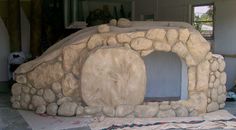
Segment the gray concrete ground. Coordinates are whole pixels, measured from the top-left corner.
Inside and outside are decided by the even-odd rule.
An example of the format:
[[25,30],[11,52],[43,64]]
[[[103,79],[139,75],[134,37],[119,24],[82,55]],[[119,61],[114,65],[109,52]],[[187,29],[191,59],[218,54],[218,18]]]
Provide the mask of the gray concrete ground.
[[[32,130],[25,120],[24,119],[17,110],[11,108],[10,99],[10,94],[4,94],[0,93],[0,130]],[[236,116],[236,102],[226,102],[226,104],[225,109],[229,111],[232,114]],[[66,129],[67,130],[90,130],[90,128],[88,127],[82,127],[78,128]]]

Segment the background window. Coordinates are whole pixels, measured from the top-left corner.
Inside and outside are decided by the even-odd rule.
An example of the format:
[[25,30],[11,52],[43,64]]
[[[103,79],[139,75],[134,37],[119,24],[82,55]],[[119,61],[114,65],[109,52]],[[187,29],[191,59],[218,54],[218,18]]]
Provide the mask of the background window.
[[201,5],[193,6],[192,8],[193,12],[192,17],[192,25],[206,38],[212,39],[214,36],[214,6],[213,4],[210,4],[206,5]]

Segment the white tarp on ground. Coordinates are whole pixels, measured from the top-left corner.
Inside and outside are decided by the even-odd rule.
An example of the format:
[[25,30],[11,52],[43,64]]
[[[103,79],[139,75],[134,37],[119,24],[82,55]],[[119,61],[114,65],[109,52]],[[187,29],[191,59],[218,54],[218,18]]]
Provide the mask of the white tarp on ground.
[[[231,114],[227,111],[225,110],[221,110],[203,115],[198,117],[187,117],[165,118],[124,118],[90,118],[68,117],[49,116],[43,115],[38,115],[32,112],[19,110],[20,113],[29,125],[34,130],[56,130],[63,129],[76,128],[88,126],[93,130],[103,129],[106,128],[111,128],[112,125],[121,126],[127,125],[132,126],[132,124],[134,124],[143,125],[140,127],[126,127],[122,129],[125,130],[148,130],[153,129],[151,130],[168,129],[172,128],[201,129],[209,129],[213,128],[228,129],[236,129],[236,120],[229,120],[232,119],[236,119],[236,117]],[[156,123],[159,125],[154,125],[144,126],[147,124],[153,124]]]

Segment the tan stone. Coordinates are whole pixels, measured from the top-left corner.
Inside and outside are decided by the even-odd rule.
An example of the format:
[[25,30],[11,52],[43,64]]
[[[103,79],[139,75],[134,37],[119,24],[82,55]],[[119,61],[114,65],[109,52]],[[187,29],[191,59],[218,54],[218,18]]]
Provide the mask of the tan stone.
[[30,93],[31,95],[32,93],[32,95],[36,93],[37,90],[35,88],[31,88]]
[[52,90],[56,93],[60,93],[61,92],[61,88],[62,88],[60,83],[58,82],[56,82],[52,84]]
[[43,96],[45,100],[45,101],[50,103],[54,101],[56,97],[52,90],[50,89],[45,89]]
[[76,112],[77,104],[73,102],[65,102],[61,104],[58,110],[58,115],[63,116],[73,116],[77,113],[74,112]]
[[25,85],[22,89],[24,93],[29,93],[30,92],[30,88],[26,86]]
[[84,110],[85,113],[90,115],[97,114],[102,111],[102,107],[97,106],[93,107],[89,106],[90,107],[85,107]]
[[39,96],[42,96],[44,92],[44,89],[39,89],[37,92],[38,97]]
[[78,106],[76,110],[76,115],[78,116],[83,114],[84,112],[84,107],[80,106]]
[[48,115],[54,115],[55,116],[57,114],[58,106],[56,103],[49,103],[51,104],[47,105],[46,111]]
[[158,106],[157,108],[155,105],[137,105],[134,110],[134,113],[135,117],[147,118],[147,117],[151,118],[149,117],[153,117],[157,114],[158,110]]
[[115,115],[115,109],[112,107],[108,106],[104,106],[102,110],[105,115],[110,117],[114,117]]
[[226,95],[224,94],[222,94],[217,97],[217,102],[220,103],[220,104],[225,102],[226,100]]
[[124,28],[131,27],[132,24],[131,21],[125,18],[120,18],[119,20],[118,18],[117,26],[120,27]]
[[188,50],[187,49],[182,42],[178,42],[173,46],[172,51],[173,52],[177,53],[179,57],[180,56],[181,58],[185,58],[188,54]]
[[215,74],[216,78],[220,78],[220,74],[222,74],[218,71],[216,71]]
[[106,33],[110,31],[110,27],[106,24],[101,24],[103,25],[99,25],[98,28],[98,32],[101,33]]
[[213,86],[214,88],[218,88],[220,84],[220,80],[217,78],[214,83]]
[[21,101],[28,104],[31,100],[31,96],[28,94],[22,94],[21,97]]
[[138,38],[145,37],[145,32],[141,31],[137,31],[139,32],[133,32],[128,34],[130,38],[134,39],[132,38]]
[[147,31],[146,36],[148,39],[155,40],[164,41],[165,39],[166,31],[164,29],[160,29],[156,28],[157,29],[151,29]]
[[132,113],[134,110],[134,106],[130,105],[119,105],[118,107],[117,105],[116,111],[116,115],[115,113],[116,117],[125,117]]
[[35,95],[32,97],[32,105],[33,103],[34,107],[38,107],[41,106],[46,105],[46,103],[42,97]]
[[65,102],[71,102],[73,100],[69,97],[64,97],[60,98],[57,102],[58,105],[60,105],[64,103]]
[[16,79],[15,77],[16,82],[23,84],[24,84],[28,81],[27,80],[25,75],[16,75]]
[[227,80],[227,76],[225,72],[222,72],[220,76],[220,83],[223,85],[225,85]]
[[190,91],[194,91],[195,90],[196,82],[196,67],[189,67],[188,72],[188,90]]
[[160,118],[174,117],[176,116],[175,110],[174,112],[171,108],[170,110],[160,111],[158,112],[157,117]]
[[155,49],[151,49],[149,50],[141,51],[141,56],[143,56],[143,57],[148,55],[152,53],[154,50]]
[[36,109],[36,113],[38,114],[42,114],[46,112],[46,106],[44,105],[40,105],[42,106],[38,106]]
[[123,43],[128,43],[132,40],[131,39],[128,35],[127,33],[120,33],[122,34],[118,34],[117,37],[118,42]]
[[94,49],[96,47],[104,45],[103,44],[103,42],[104,40],[102,36],[98,34],[95,34],[91,36],[87,44],[87,48],[90,49]]
[[154,49],[158,51],[162,51],[169,52],[171,50],[171,46],[168,44],[164,42],[156,41],[154,42],[153,43]]
[[79,88],[78,80],[72,75],[74,74],[68,73],[62,81],[62,91],[65,96],[72,96],[72,95],[76,90],[77,89]]
[[13,84],[11,91],[13,96],[17,96],[21,94],[22,88],[25,86],[23,85],[18,83],[14,83],[16,84]]
[[175,112],[177,117],[187,117],[188,115],[188,110],[184,107],[180,107],[176,109]]
[[205,62],[200,63],[197,68],[197,81],[196,90],[201,91],[206,91],[208,89],[209,75],[209,62],[207,61],[203,61]]
[[187,66],[193,66],[197,65],[193,58],[190,54],[188,54],[185,59],[186,61]]
[[16,101],[17,102],[13,102],[12,105],[13,108],[17,109],[21,108],[20,103]]
[[211,98],[213,101],[217,101],[218,99],[218,95],[217,88],[213,88],[211,91]]
[[214,82],[216,78],[215,75],[210,75],[210,82],[214,83],[212,82]]
[[214,85],[211,81],[209,84],[209,88],[213,88],[214,86]]
[[215,102],[210,103],[207,107],[207,112],[211,112],[215,111],[219,109],[219,105]]
[[144,38],[136,38],[132,40],[131,42],[131,46],[134,50],[138,50],[137,51],[150,49],[152,46],[152,41],[148,39]]
[[190,33],[188,29],[179,29],[179,40],[183,42],[184,43],[187,41],[190,35]]
[[81,44],[71,45],[67,46],[63,48],[63,67],[65,70],[66,71],[70,71],[72,67],[76,60],[78,60],[81,50],[85,48],[86,46],[86,44],[84,43],[79,43]]
[[194,34],[191,34],[189,39],[187,43],[187,46],[189,51],[193,57],[194,60],[198,63],[202,61],[205,57],[206,56],[210,49],[210,45],[209,44],[201,35],[197,33],[192,33]]
[[113,26],[117,26],[117,20],[115,19],[111,19],[109,22],[109,24]]
[[221,103],[223,104],[220,104],[219,108],[222,109],[225,107],[225,103]]
[[224,92],[223,87],[225,86],[221,85],[218,87],[218,95],[220,95],[224,93],[223,90]]
[[188,108],[192,108],[196,110],[199,113],[204,113],[206,112],[207,102],[207,95],[206,97],[205,93],[201,92],[191,92],[193,93],[189,93],[189,99],[186,101],[182,101],[182,104]]
[[166,35],[168,42],[171,46],[175,44],[177,42],[178,38],[179,35],[177,30],[175,29],[169,29],[166,34]]
[[216,60],[214,61],[213,62],[210,67],[211,69],[211,71],[215,71],[219,69],[218,68],[219,66],[217,61]]
[[128,48],[129,49],[133,49],[129,46],[131,45],[127,43],[123,45],[125,46],[124,47]]
[[222,58],[219,63],[219,71],[223,72],[224,70],[226,65],[224,60]]
[[122,104],[127,104],[134,105],[139,104],[143,102],[145,92],[146,84],[146,75],[145,66],[143,61],[137,53],[131,50],[121,47],[123,48],[103,48],[99,49],[94,53],[89,56],[87,60],[84,64],[82,71],[81,82],[81,89],[82,97],[85,103],[90,106],[102,106],[100,105],[109,106],[116,106]]
[[110,45],[117,45],[118,43],[115,37],[109,37],[107,40],[107,44]]
[[62,78],[64,74],[64,72],[62,68],[62,66],[60,62],[53,62],[55,63],[51,64],[44,63],[35,68],[33,71],[29,72],[27,76],[31,84],[36,88],[43,88],[50,87],[51,84],[56,81]]
[[160,104],[159,109],[162,110],[167,110],[171,109],[171,106],[166,104]]
[[206,60],[208,60],[212,59],[212,52],[208,52],[208,54],[206,56]]

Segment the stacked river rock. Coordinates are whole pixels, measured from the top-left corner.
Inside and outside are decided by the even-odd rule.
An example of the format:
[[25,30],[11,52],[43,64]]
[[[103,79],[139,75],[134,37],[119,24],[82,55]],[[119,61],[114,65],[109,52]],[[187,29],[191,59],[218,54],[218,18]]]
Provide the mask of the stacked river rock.
[[[15,72],[15,77],[16,83],[12,87],[12,95],[11,100],[13,108],[20,109],[31,110],[37,113],[47,113],[48,115],[71,116],[87,116],[89,115],[94,116],[103,115],[111,117],[168,117],[195,116],[203,113],[215,111],[224,107],[226,96],[226,75],[224,71],[225,63],[222,56],[210,53],[210,44],[195,30],[188,23],[170,22],[131,22],[125,19],[118,20],[120,21],[112,20],[110,25],[102,25],[88,28],[77,32],[64,39],[48,49],[43,55],[36,59],[21,65]],[[146,89],[146,74],[145,65],[142,58],[155,51],[175,52],[187,65],[188,69],[188,99],[176,101],[150,102],[144,102],[144,98]]]

